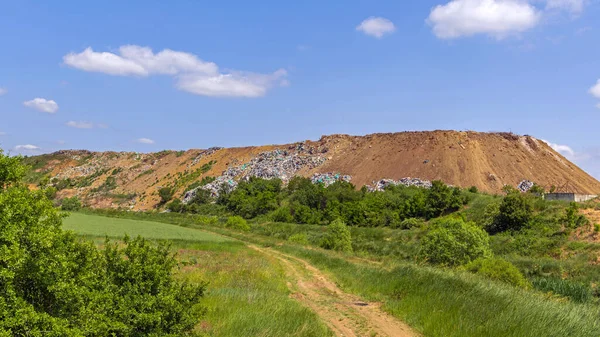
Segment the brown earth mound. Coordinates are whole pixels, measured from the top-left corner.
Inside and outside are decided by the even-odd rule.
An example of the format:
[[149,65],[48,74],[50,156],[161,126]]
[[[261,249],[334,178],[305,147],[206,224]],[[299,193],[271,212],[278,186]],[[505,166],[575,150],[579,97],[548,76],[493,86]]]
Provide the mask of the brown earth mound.
[[441,180],[448,184],[464,187],[476,186],[479,190],[492,193],[499,193],[504,185],[516,186],[520,181],[527,179],[547,188],[555,186],[558,190],[586,194],[600,194],[600,182],[586,173],[540,140],[529,136],[519,136],[507,133],[489,133],[446,131],[431,131],[427,132],[405,132],[359,136],[337,135],[325,136],[318,140],[292,144],[237,148],[213,148],[208,150],[168,151],[146,154],[117,152],[61,151],[51,154],[28,158],[28,162],[41,174],[49,175],[55,182],[70,178],[72,185],[59,192],[59,197],[77,195],[94,207],[126,207],[134,209],[152,209],[159,203],[158,188],[165,186],[175,186],[177,198],[187,190],[191,184],[208,176],[217,177],[230,167],[243,166],[261,153],[277,149],[286,150],[301,148],[310,148],[310,155],[320,156],[326,159],[324,163],[314,168],[300,168],[296,174],[307,176],[317,173],[333,172],[352,176],[352,182],[359,187],[384,178],[397,179],[409,177],[431,180]]

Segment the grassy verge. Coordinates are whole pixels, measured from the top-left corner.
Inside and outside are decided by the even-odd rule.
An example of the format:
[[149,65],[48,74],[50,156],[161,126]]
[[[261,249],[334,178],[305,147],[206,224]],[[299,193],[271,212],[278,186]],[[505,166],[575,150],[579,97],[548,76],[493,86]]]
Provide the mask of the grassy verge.
[[104,240],[97,235],[118,237],[126,233],[132,236],[139,235],[155,240],[169,239],[172,243],[172,248],[181,262],[178,277],[193,282],[208,282],[206,294],[201,302],[207,310],[195,329],[202,336],[236,337],[241,336],[269,336],[273,337],[286,336],[331,336],[330,332],[315,314],[290,298],[284,271],[276,260],[266,258],[259,253],[246,247],[243,243],[212,233],[163,223],[113,218],[75,213],[66,218],[64,227],[101,244]]

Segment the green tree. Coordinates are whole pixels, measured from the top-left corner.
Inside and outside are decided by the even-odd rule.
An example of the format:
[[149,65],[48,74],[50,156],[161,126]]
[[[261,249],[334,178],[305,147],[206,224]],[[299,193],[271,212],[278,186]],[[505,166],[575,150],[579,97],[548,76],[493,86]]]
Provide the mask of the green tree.
[[517,231],[524,227],[531,220],[533,213],[533,209],[530,200],[525,196],[520,193],[510,193],[505,197],[500,205],[496,219],[493,221],[487,229],[491,234],[502,232],[509,230],[513,231]]
[[191,332],[203,310],[198,302],[204,291],[205,284],[188,284],[177,281],[172,275],[177,262],[167,246],[154,246],[140,238],[133,240],[127,238],[120,244],[107,242],[103,251],[98,250],[93,243],[82,240],[70,232],[64,232],[61,228],[63,217],[47,198],[43,190],[31,191],[18,180],[23,177],[24,169],[17,160],[0,154],[0,281],[0,336],[121,336],[125,337],[150,336],[185,336]]
[[489,243],[489,237],[487,233],[471,222],[466,223],[461,219],[444,218],[436,221],[431,225],[430,229],[421,241],[420,255],[421,259],[433,264],[448,266],[456,266],[466,264],[475,259],[489,257],[492,255]]
[[353,252],[351,234],[350,230],[346,225],[341,219],[335,219],[332,223],[328,225],[326,234],[321,243],[321,247],[327,249],[340,251],[347,252]]

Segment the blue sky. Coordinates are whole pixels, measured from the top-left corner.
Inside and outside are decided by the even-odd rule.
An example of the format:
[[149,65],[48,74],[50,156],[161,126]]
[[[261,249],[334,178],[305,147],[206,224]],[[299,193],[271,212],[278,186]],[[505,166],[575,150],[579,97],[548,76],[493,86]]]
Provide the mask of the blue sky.
[[0,3],[0,117],[0,146],[11,153],[34,154],[68,148],[99,150],[148,151],[282,143],[319,138],[322,134],[345,133],[361,135],[376,132],[443,129],[487,131],[508,131],[543,138],[596,177],[600,177],[600,137],[596,136],[600,118],[600,3],[592,0],[527,0],[321,1],[229,1],[211,2],[189,1],[118,1],[84,2],[67,0],[58,2],[17,1]]

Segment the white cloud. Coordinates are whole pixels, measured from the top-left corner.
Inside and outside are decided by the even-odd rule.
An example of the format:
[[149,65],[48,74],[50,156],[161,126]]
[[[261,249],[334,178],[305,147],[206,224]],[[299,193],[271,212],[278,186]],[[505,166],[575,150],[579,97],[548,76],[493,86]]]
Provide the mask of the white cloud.
[[147,138],[140,138],[135,141],[142,144],[153,144],[155,143],[154,140]]
[[151,48],[132,45],[127,45],[119,48],[118,54],[107,52],[95,52],[89,47],[79,54],[71,53],[63,57],[64,63],[74,68],[91,72],[99,72],[111,75],[132,76],[167,75],[174,76],[179,89],[198,95],[220,97],[257,97],[264,96],[269,89],[278,85],[282,86],[288,82],[283,79],[288,73],[284,70],[279,70],[272,74],[257,74],[249,72],[233,71],[222,73],[214,62],[205,62],[193,54],[167,49],[154,53]]
[[0,136],[4,136],[8,133],[5,132],[0,131]]
[[600,79],[599,79],[596,84],[589,89],[589,93],[595,97],[598,98],[600,98]]
[[439,38],[450,39],[481,34],[487,34],[499,39],[512,34],[517,34],[531,29],[540,21],[541,15],[540,11],[528,3],[517,0],[453,0],[444,5],[439,5],[432,9],[427,21],[432,26],[434,34]]
[[389,34],[395,31],[396,29],[395,25],[389,20],[385,18],[379,17],[369,17],[360,23],[356,28],[357,31],[361,31],[366,34],[378,38],[382,38],[385,34]]
[[90,129],[94,127],[94,124],[90,122],[80,121],[70,121],[66,123],[66,126],[82,129]]
[[65,55],[63,58],[64,63],[74,68],[90,72],[99,72],[114,75],[126,76],[131,75],[144,76],[148,76],[148,71],[135,62],[109,52],[94,52],[90,46],[82,52],[78,54],[72,53]]
[[31,151],[40,150],[40,147],[34,145],[28,144],[24,145],[19,145],[15,146],[15,150],[20,151]]
[[571,158],[571,159],[575,157],[575,152],[570,146],[553,143],[550,142],[545,140],[541,140],[544,142],[549,145],[552,149],[567,157]]
[[182,73],[200,73],[213,75],[218,73],[218,69],[217,65],[211,62],[205,62],[201,60],[195,55],[188,53],[175,51],[168,49],[163,50],[155,55],[150,48],[130,45],[120,47],[120,54],[126,59],[136,63],[146,69],[149,73],[174,75]]
[[7,90],[4,88],[0,87],[0,96],[1,96],[7,93]]
[[580,14],[583,10],[588,0],[548,0],[546,5],[548,9],[566,10],[574,14]]
[[290,85],[284,77],[288,74],[283,68],[269,75],[262,74],[246,73],[239,72],[226,74],[220,74],[216,76],[190,75],[181,76],[177,84],[178,88],[185,91],[200,95],[218,97],[260,97],[265,95],[268,89],[275,85],[285,86]]
[[600,108],[600,104],[599,102],[596,106],[599,110]]
[[59,109],[58,105],[55,101],[51,100],[47,100],[43,98],[33,98],[35,99],[29,101],[25,101],[23,104],[27,107],[35,109],[42,112],[51,113],[55,113]]

